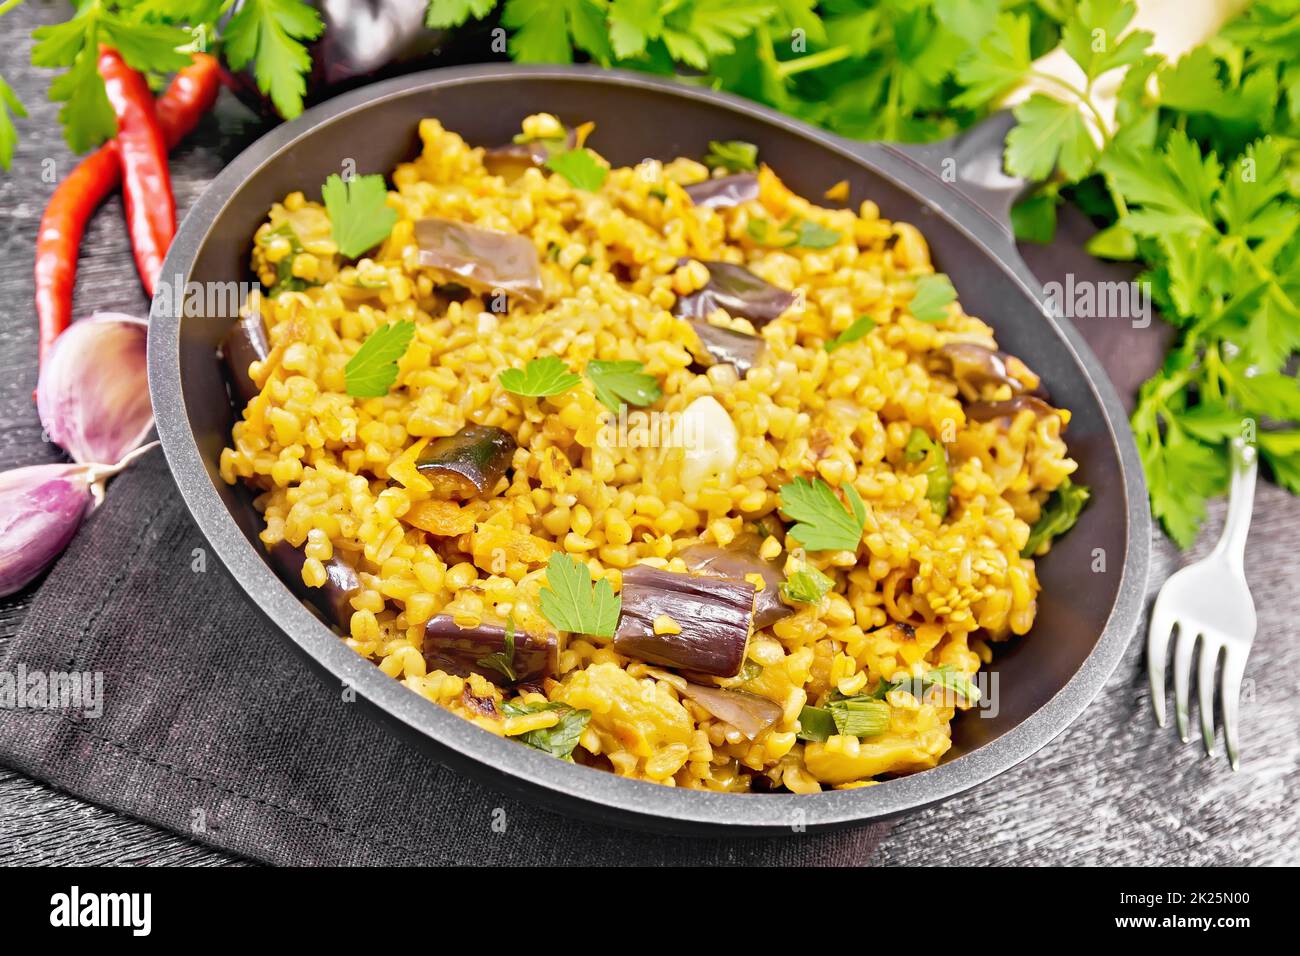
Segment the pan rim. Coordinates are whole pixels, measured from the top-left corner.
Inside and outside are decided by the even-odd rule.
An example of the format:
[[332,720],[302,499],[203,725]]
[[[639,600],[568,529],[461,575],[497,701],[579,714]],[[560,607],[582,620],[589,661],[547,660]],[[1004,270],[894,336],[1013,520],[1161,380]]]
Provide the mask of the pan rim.
[[990,742],[934,768],[871,787],[806,795],[778,794],[755,796],[681,790],[566,763],[486,732],[403,687],[347,647],[293,596],[244,536],[217,493],[212,466],[205,462],[190,424],[180,377],[180,319],[166,314],[160,297],[151,306],[148,358],[150,389],[165,457],[188,510],[241,589],[289,644],[378,710],[462,763],[478,764],[496,784],[542,796],[552,805],[569,800],[568,808],[583,815],[641,826],[757,832],[795,832],[839,826],[894,816],[970,790],[1029,758],[1073,723],[1113,673],[1138,627],[1150,561],[1150,517],[1136,449],[1115,390],[1077,331],[1047,313],[1034,280],[992,218],[970,200],[889,146],[852,142],[738,97],[638,74],[595,67],[491,64],[430,70],[371,85],[340,95],[267,132],[235,158],[205,189],[182,222],[163,266],[163,276],[188,276],[213,224],[246,181],[299,140],[386,100],[467,81],[516,83],[545,79],[630,87],[706,103],[770,124],[819,148],[834,151],[899,186],[960,232],[1020,286],[1083,371],[1119,459],[1127,519],[1125,556],[1114,604],[1094,647],[1065,685],[1026,718]]

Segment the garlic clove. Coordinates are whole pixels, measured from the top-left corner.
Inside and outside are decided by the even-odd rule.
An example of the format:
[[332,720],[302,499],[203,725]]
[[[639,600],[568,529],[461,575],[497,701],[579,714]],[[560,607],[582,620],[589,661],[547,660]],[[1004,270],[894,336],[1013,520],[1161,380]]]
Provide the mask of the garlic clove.
[[72,539],[84,516],[94,505],[92,468],[79,464],[47,464],[16,469],[0,474],[0,598],[21,589],[51,564]]
[[48,436],[79,463],[114,465],[145,440],[155,425],[148,392],[146,353],[147,322],[120,313],[100,313],[74,323],[59,336],[41,368],[37,391],[38,414]]
[[156,447],[159,443],[155,441],[125,454],[116,465],[66,463],[29,466],[0,473],[0,598],[23,588],[49,566],[71,541],[83,519],[103,501],[107,480]]

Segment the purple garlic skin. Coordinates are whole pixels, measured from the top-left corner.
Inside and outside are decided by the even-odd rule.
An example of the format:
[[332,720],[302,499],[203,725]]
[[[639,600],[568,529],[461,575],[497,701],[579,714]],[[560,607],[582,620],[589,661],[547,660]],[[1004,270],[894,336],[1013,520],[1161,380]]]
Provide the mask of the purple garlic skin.
[[47,568],[64,549],[75,534],[84,516],[93,508],[95,501],[89,468],[78,464],[46,464],[15,469],[0,474],[0,597],[7,596],[23,588]]
[[100,313],[75,322],[59,336],[41,368],[37,391],[38,414],[47,436],[81,464],[117,465],[125,455],[142,444],[154,427],[154,418],[148,392],[146,351],[147,322],[119,313]]

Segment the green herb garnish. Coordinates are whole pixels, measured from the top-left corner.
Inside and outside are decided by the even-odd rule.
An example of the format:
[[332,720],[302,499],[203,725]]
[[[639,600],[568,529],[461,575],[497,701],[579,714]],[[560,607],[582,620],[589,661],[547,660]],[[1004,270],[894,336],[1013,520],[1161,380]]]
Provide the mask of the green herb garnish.
[[888,691],[903,688],[919,698],[927,687],[939,686],[961,697],[970,705],[976,704],[981,698],[981,693],[978,688],[966,675],[950,665],[941,665],[916,678],[906,677],[891,683],[882,682],[876,696],[883,698]]
[[787,599],[797,603],[816,604],[834,587],[834,580],[811,565],[805,567],[791,574],[781,587],[782,595]]
[[[240,70],[252,63],[254,77],[260,91],[268,95],[282,117],[289,119],[301,113],[306,89],[305,78],[311,67],[311,58],[303,41],[317,40],[325,28],[319,13],[303,0],[244,0],[219,34],[225,57],[233,70]],[[188,6],[203,8],[203,0],[193,0]],[[195,18],[202,23],[206,16],[201,14]],[[182,4],[166,4],[170,6],[186,6]],[[225,5],[218,5],[223,13]]]
[[910,434],[904,450],[904,460],[913,463],[924,463],[924,470],[927,480],[926,496],[935,512],[942,518],[947,515],[950,495],[953,482],[949,471],[946,448],[941,442],[933,439],[921,428],[915,426]]
[[877,323],[871,317],[863,316],[857,319],[846,329],[835,338],[825,344],[825,349],[828,353],[832,353],[842,347],[862,339],[875,328]]
[[525,716],[541,712],[556,711],[560,713],[559,721],[550,727],[526,732],[513,738],[536,749],[542,750],[564,760],[569,760],[591,716],[591,711],[574,709],[563,703],[553,702],[542,704],[519,704],[508,702],[501,708],[507,716]]
[[956,292],[949,278],[943,272],[918,278],[914,283],[915,291],[910,306],[911,315],[920,321],[930,323],[942,321],[948,314],[947,306],[957,299]]
[[562,631],[608,638],[613,636],[617,627],[622,600],[615,595],[608,579],[602,579],[593,586],[589,568],[566,554],[554,553],[549,558],[546,576],[547,588],[540,591],[540,604],[542,613],[553,626]]
[[581,377],[571,372],[566,364],[556,356],[543,356],[529,361],[523,369],[514,368],[503,370],[498,376],[499,383],[508,391],[525,397],[543,397],[561,394],[581,382]]
[[514,620],[510,619],[507,623],[505,630],[503,650],[480,658],[476,662],[479,666],[497,671],[503,675],[507,681],[512,682],[516,681],[517,677],[514,667],[516,648]]
[[709,150],[704,159],[705,166],[715,169],[720,168],[733,173],[757,171],[758,147],[754,144],[733,139],[732,141],[710,141]]
[[352,177],[346,181],[336,174],[331,174],[322,188],[322,197],[330,219],[333,238],[341,254],[348,258],[356,258],[376,245],[388,236],[398,219],[397,211],[387,205],[387,187],[383,176],[377,174]]
[[584,148],[580,148],[552,153],[545,162],[545,167],[560,175],[576,188],[594,192],[600,189],[608,174],[608,169],[598,161],[594,153]]
[[1021,554],[1023,558],[1032,557],[1047,542],[1067,532],[1077,521],[1090,496],[1090,491],[1087,486],[1075,484],[1066,477],[1043,506],[1040,516],[1032,528]]
[[346,391],[351,396],[361,398],[381,397],[388,392],[398,375],[397,362],[405,353],[415,333],[415,324],[409,320],[378,327],[366,340],[345,366]]
[[839,734],[862,738],[876,736],[887,730],[890,722],[890,709],[888,704],[865,696],[857,696],[830,701],[827,706]]
[[795,245],[799,247],[818,250],[834,247],[840,241],[841,237],[839,232],[808,220],[796,220],[791,226],[795,229],[797,236]]
[[284,223],[269,232],[267,236],[284,238],[290,243],[290,254],[282,258],[275,264],[276,274],[276,281],[268,290],[268,296],[273,298],[284,291],[300,291],[308,287],[308,282],[292,275],[293,258],[304,251],[300,241],[288,222]]
[[779,492],[782,513],[798,522],[788,533],[808,550],[857,550],[866,518],[865,506],[855,489],[850,484],[841,486],[848,501],[847,509],[836,496],[833,489],[820,477],[813,481],[800,477],[782,486]]
[[747,222],[746,229],[748,235],[755,243],[776,248],[798,247],[818,250],[832,247],[840,241],[841,233],[818,224],[798,217],[790,220],[773,231],[769,220],[759,219],[751,219]]
[[598,400],[616,414],[621,404],[642,407],[652,404],[660,398],[662,393],[658,381],[652,376],[644,373],[642,363],[634,360],[620,361],[607,361],[593,360],[587,364],[585,372],[592,385]]
[[838,732],[834,718],[830,710],[806,705],[801,710],[799,717],[800,729],[796,737],[803,741],[823,742]]

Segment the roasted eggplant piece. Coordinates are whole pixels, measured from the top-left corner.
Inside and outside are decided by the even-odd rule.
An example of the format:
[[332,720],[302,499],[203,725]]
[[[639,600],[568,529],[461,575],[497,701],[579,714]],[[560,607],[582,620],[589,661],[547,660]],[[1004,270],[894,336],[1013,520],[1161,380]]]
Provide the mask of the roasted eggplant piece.
[[734,726],[749,740],[754,739],[777,722],[783,714],[782,706],[768,699],[745,691],[688,683],[682,691],[682,695],[694,701],[716,718]]
[[536,139],[510,143],[486,149],[484,156],[484,165],[489,173],[511,179],[515,178],[529,168],[543,166],[554,151],[573,149],[577,144],[577,132],[571,128],[566,128],[566,135],[562,141],[556,142],[540,139]]
[[974,402],[966,406],[965,411],[967,418],[973,421],[986,422],[1000,419],[1013,420],[1021,411],[1030,410],[1039,418],[1058,414],[1058,411],[1039,398],[1028,394],[1021,394],[1007,400],[992,402]]
[[718,261],[703,261],[710,274],[710,281],[700,290],[678,299],[673,311],[676,315],[692,319],[705,319],[718,309],[724,309],[730,316],[748,318],[757,329],[778,318],[795,303],[795,295],[770,284],[742,266]]
[[1005,354],[975,343],[955,342],[944,345],[935,351],[934,370],[949,374],[956,382],[963,397],[970,401],[979,399],[982,387],[1007,385],[1017,394],[1025,390],[1022,384],[1009,373]]
[[764,539],[756,534],[741,534],[725,548],[714,544],[698,543],[683,550],[679,555],[693,573],[742,580],[749,574],[759,574],[764,582],[764,589],[756,592],[753,617],[755,629],[765,627],[796,612],[782,601],[780,596],[785,577],[778,564],[763,559],[758,552]]
[[283,540],[270,548],[270,556],[272,563],[291,590],[301,599],[318,610],[328,623],[347,632],[353,611],[349,600],[362,586],[355,568],[337,553],[330,560],[323,562],[327,578],[321,587],[309,587],[302,579],[302,569],[306,559],[306,551]]
[[683,187],[695,206],[705,208],[730,208],[759,197],[758,177],[752,173],[740,173],[706,180]]
[[719,364],[729,364],[734,367],[738,376],[742,378],[760,361],[766,343],[760,337],[714,325],[703,319],[688,319],[689,323],[695,332],[709,358],[707,362],[701,362],[706,368]]
[[[733,677],[740,673],[753,621],[754,586],[742,579],[682,574],[636,565],[623,573],[621,614],[613,645],[618,653],[651,663],[719,677]],[[664,629],[664,618],[670,618],[676,628]]]
[[270,353],[268,333],[259,309],[254,309],[249,315],[241,316],[221,343],[221,352],[231,379],[232,391],[242,407],[258,395],[260,391],[249,373],[249,367],[253,361],[264,361]]
[[499,232],[445,219],[427,218],[414,223],[419,265],[435,268],[451,281],[477,292],[490,294],[499,291],[535,304],[542,301],[543,292],[538,254],[531,240],[522,235]]
[[466,499],[491,493],[510,466],[517,444],[509,433],[495,426],[467,425],[454,435],[436,439],[426,446],[416,461],[416,469],[434,485],[433,493],[436,497]]
[[540,682],[543,678],[555,676],[558,670],[559,645],[557,634],[531,634],[498,619],[486,619],[477,626],[461,628],[449,615],[437,615],[426,623],[422,649],[427,667],[459,676],[477,673],[501,686]]

